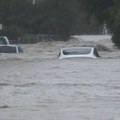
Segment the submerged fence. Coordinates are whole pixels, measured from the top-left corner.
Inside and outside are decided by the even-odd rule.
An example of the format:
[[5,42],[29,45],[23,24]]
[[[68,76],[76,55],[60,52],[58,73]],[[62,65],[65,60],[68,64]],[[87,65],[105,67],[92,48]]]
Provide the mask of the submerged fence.
[[50,35],[44,34],[40,34],[38,35],[29,35],[21,37],[17,37],[19,38],[15,40],[10,40],[10,43],[13,44],[32,44],[44,41],[48,41],[57,40],[59,39],[58,35]]

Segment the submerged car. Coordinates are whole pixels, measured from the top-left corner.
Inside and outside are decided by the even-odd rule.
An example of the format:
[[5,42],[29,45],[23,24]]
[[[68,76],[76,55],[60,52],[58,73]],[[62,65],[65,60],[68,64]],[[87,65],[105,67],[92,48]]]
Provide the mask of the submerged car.
[[12,45],[0,45],[0,53],[19,53],[23,52],[22,48],[20,46]]
[[96,48],[94,47],[68,47],[70,48],[65,48],[61,49],[61,50],[58,57],[60,58],[58,59],[69,58],[77,57],[88,58],[95,58],[99,57],[99,55]]

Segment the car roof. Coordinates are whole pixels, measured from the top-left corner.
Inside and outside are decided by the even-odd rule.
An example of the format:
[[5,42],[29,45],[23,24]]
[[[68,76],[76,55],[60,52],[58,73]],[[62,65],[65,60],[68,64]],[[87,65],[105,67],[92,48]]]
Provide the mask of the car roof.
[[10,47],[8,46],[13,47],[18,47],[15,45],[8,45],[0,44],[0,46],[7,46]]
[[[7,48],[5,47],[11,47],[16,49],[16,53],[20,53],[24,51],[23,50],[20,46],[14,45],[0,45],[0,48],[5,48],[3,47]],[[5,53],[4,51],[3,53]],[[2,52],[1,51],[1,53],[2,53]]]
[[93,47],[86,46],[88,47],[84,46],[80,47],[82,46],[79,47],[79,46],[75,47],[66,47],[61,49],[66,49],[77,48],[75,49],[82,48],[95,48]]
[[92,49],[96,47],[67,47],[65,48],[60,49],[63,50],[65,50],[72,49],[70,50],[74,49],[72,50],[81,49]]
[[59,52],[59,57],[58,55],[59,59],[65,58],[76,57],[90,57],[94,58],[98,57],[94,55],[93,50],[96,50],[95,47],[65,47],[67,48],[62,48],[60,54]]

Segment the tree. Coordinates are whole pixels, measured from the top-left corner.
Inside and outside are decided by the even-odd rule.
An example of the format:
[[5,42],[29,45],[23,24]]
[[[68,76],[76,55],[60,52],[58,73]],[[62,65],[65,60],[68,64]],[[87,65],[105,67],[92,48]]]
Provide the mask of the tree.
[[78,13],[79,6],[78,8],[79,4],[77,4],[77,0],[50,0],[52,1],[48,0],[45,0],[41,2],[40,3],[38,7],[39,11],[40,12],[36,14],[40,17],[35,21],[37,25],[36,28],[39,32],[44,33],[51,34],[55,34],[59,35],[63,38],[64,38],[68,37],[71,33],[71,30],[74,23],[76,23],[77,18],[76,20],[76,18]]
[[87,12],[89,16],[94,16],[96,18],[98,22],[102,23],[107,20],[109,20],[110,16],[109,8],[110,9],[113,5],[114,7],[114,1],[112,0],[80,0],[83,5],[83,7]]
[[114,3],[115,3],[113,8],[112,8],[110,12],[111,14],[111,23],[110,21],[111,25],[110,23],[111,30],[113,33],[112,40],[119,49],[120,47],[120,1],[119,0],[115,0]]
[[[91,32],[95,32],[97,27],[96,28],[96,24],[92,25],[94,24],[87,23],[86,17],[85,19],[86,13],[81,9],[81,5],[78,0],[44,0],[41,2],[40,0],[39,4],[36,4],[36,10],[34,11],[38,11],[40,12],[35,12],[34,16],[32,17],[36,18],[33,22],[33,28],[36,30],[35,33],[41,33],[52,34],[56,34],[66,39],[69,35],[74,34],[82,34],[86,32],[91,33]],[[95,21],[92,17],[91,21]],[[92,31],[91,29],[92,26]]]
[[27,29],[29,32],[28,27],[29,29],[29,23],[28,23],[30,11],[31,11],[31,6],[32,8],[31,2],[23,0],[17,1],[19,0],[9,0],[3,1],[5,0],[0,0],[0,14],[1,22],[3,25],[3,29],[2,34],[6,34],[10,37],[12,37],[14,35],[19,36],[25,33],[26,33]]
[[[95,26],[97,25],[87,23],[85,18],[86,14],[81,8],[81,1],[79,4],[79,0],[37,0],[36,4],[32,4],[32,0],[0,0],[0,21],[3,25],[2,35],[3,33],[9,37],[13,38],[13,36],[21,36],[29,34],[56,34],[60,36],[62,36],[60,37],[66,39],[72,34],[82,34],[86,32],[90,33],[96,31],[96,29],[92,29],[97,27]],[[90,21],[94,21],[96,20],[92,18]]]

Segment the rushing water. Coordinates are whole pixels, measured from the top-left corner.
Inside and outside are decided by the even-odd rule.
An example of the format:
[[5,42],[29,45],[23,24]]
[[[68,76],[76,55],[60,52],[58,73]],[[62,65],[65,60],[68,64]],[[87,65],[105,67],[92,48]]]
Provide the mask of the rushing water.
[[120,118],[120,56],[115,57],[113,56],[114,52],[108,53],[102,53],[102,56],[108,56],[106,57],[102,57],[98,59],[85,59],[79,58],[59,60],[57,58],[57,52],[53,52],[53,46],[50,46],[51,49],[46,48],[43,52],[43,48],[38,49],[38,45],[31,45],[28,49],[35,52],[31,53],[26,50],[24,54],[0,55],[0,120],[119,120]]

